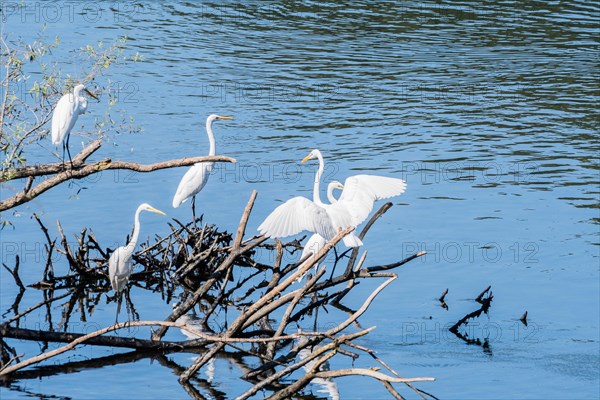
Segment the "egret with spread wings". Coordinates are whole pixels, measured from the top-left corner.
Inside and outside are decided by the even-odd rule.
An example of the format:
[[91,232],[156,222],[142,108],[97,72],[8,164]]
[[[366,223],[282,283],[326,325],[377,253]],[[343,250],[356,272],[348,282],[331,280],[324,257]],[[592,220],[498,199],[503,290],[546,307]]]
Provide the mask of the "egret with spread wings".
[[[311,255],[317,254],[325,245],[327,242],[322,236],[317,233],[313,233],[307,241],[303,248],[300,258],[301,261]],[[338,181],[333,180],[328,184],[327,193],[327,197],[330,203],[333,204],[337,202],[337,199],[335,198],[333,193],[335,189],[343,190],[344,186]],[[298,277],[297,281],[301,281],[304,276],[305,275]],[[314,270],[319,265],[315,263]]]
[[[372,210],[374,201],[400,195],[406,188],[406,183],[401,179],[365,174],[351,176],[345,180],[343,191],[338,201],[333,204],[324,204],[320,199],[319,191],[320,187],[320,180],[324,170],[324,162],[321,152],[315,149],[301,161],[305,162],[316,157],[319,161],[319,165],[314,182],[313,201],[300,196],[292,198],[275,209],[258,228],[259,232],[269,237],[276,238],[290,236],[306,230],[320,235],[327,241],[331,240],[339,230],[351,227],[355,227],[364,221]],[[356,247],[361,246],[362,242],[355,233],[351,232],[343,238],[344,244],[349,247]]]

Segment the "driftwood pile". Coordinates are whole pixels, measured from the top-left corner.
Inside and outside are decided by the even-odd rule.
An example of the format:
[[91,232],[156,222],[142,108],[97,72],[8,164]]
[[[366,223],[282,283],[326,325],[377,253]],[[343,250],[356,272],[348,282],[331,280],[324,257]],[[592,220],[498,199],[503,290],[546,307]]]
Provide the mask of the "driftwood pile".
[[[352,228],[342,231],[319,252],[295,263],[284,265],[284,255],[301,250],[299,242],[267,244],[264,236],[245,237],[245,228],[257,195],[253,192],[241,218],[237,231],[233,235],[204,223],[201,218],[186,224],[172,220],[170,235],[146,242],[134,256],[137,266],[128,283],[154,293],[173,306],[172,313],[161,321],[140,321],[138,313],[126,289],[125,298],[129,320],[88,334],[74,333],[69,327],[72,320],[89,321],[97,305],[102,301],[117,302],[108,282],[107,260],[112,250],[102,248],[91,230],[82,229],[75,246],[69,244],[59,225],[60,239],[52,239],[42,221],[36,217],[46,237],[47,262],[41,280],[31,286],[43,292],[44,301],[23,311],[18,310],[25,289],[19,277],[19,258],[12,269],[7,266],[20,290],[15,302],[3,316],[0,332],[1,355],[0,380],[7,381],[51,375],[75,367],[86,368],[130,362],[145,357],[152,357],[178,374],[180,382],[192,398],[204,398],[201,392],[212,397],[210,386],[196,376],[197,371],[219,357],[231,357],[240,368],[241,378],[250,383],[248,389],[236,398],[245,399],[259,394],[274,399],[288,398],[313,382],[323,382],[333,385],[333,378],[351,375],[370,377],[382,383],[394,398],[401,399],[399,383],[423,398],[436,398],[414,386],[414,382],[434,380],[430,378],[404,378],[392,369],[370,349],[356,343],[356,339],[368,334],[374,327],[364,329],[357,323],[378,294],[397,278],[393,270],[425,253],[420,253],[388,265],[366,266],[366,252],[357,248],[335,257],[334,265],[320,264],[327,254]],[[95,360],[29,367],[71,350],[82,344],[130,348],[136,351]],[[342,303],[359,281],[365,279],[383,279],[382,283],[365,298],[358,309],[351,310]],[[372,356],[373,368],[327,369],[328,362],[333,356],[355,359],[363,355]],[[42,344],[42,354],[26,359],[9,343],[11,338],[36,341]],[[317,329],[318,311],[326,306],[336,307],[346,316],[324,329]],[[41,308],[46,310],[47,330],[32,330],[22,326],[26,315]],[[149,326],[153,328],[151,338],[123,337],[109,333],[134,326]],[[199,354],[189,366],[179,366],[165,357],[168,353],[181,351]],[[70,273],[60,277],[54,274],[53,256],[57,252],[64,254],[70,266]],[[173,342],[162,339],[169,328],[179,328],[190,340]],[[387,202],[371,219],[359,235],[361,240],[375,221],[392,206]],[[274,263],[260,263],[259,252],[272,251]],[[63,304],[60,322],[54,322],[56,304]],[[300,323],[313,320],[313,330],[299,330]],[[65,342],[64,346],[48,350],[48,342]]]

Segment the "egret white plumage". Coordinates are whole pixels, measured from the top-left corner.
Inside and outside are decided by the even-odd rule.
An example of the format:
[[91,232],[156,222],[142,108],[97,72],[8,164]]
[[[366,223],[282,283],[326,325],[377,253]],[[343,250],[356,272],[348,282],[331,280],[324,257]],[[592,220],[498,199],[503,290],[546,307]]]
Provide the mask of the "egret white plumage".
[[52,143],[56,145],[62,144],[63,150],[63,163],[64,161],[64,151],[66,150],[69,156],[69,160],[71,160],[68,144],[70,133],[76,122],[79,115],[85,113],[87,109],[87,99],[80,94],[84,91],[93,98],[97,99],[97,97],[85,88],[84,84],[79,84],[74,87],[73,93],[68,93],[62,96],[58,102],[53,112],[51,127],[51,133]]
[[[339,230],[351,227],[355,227],[364,221],[372,210],[374,201],[399,195],[405,191],[406,183],[401,179],[372,175],[356,175],[345,179],[344,189],[338,201],[334,204],[327,205],[321,201],[319,193],[320,179],[324,170],[324,160],[319,150],[315,149],[301,161],[305,162],[314,158],[320,160],[314,183],[313,202],[301,196],[292,198],[275,209],[258,228],[259,232],[269,237],[276,238],[290,236],[306,230],[319,234],[327,241],[331,240]],[[344,244],[349,247],[356,247],[362,245],[362,241],[352,232],[343,238]]]
[[[202,189],[206,184],[215,162],[202,162],[194,165],[185,173],[179,184],[175,195],[172,204],[174,208],[178,208],[183,203],[192,197],[192,210],[195,218],[195,197]],[[210,114],[206,121],[206,129],[209,141],[209,151],[208,155],[212,156],[216,155],[216,145],[214,135],[212,131],[212,123],[216,120],[232,120],[233,118],[229,116],[222,116],[215,114]]]
[[[320,249],[324,247],[327,242],[322,236],[317,233],[313,233],[307,241],[303,248],[300,258],[301,260],[310,255],[318,253]],[[337,199],[334,197],[333,192],[336,189],[343,190],[344,186],[338,181],[334,181],[329,182],[327,189],[327,197],[330,203],[333,204],[337,202]],[[297,281],[301,281],[304,276],[305,275],[298,277]],[[316,263],[313,269],[316,269],[318,265]]]
[[[300,259],[302,259],[306,256],[310,254],[315,254],[326,244],[326,240],[322,236],[315,232],[307,241],[303,249]],[[334,180],[329,183],[327,189],[327,198],[331,205],[337,202],[337,199],[335,198],[333,193],[335,189],[343,190],[344,186],[338,181]]]
[[334,196],[333,193],[335,189],[343,190],[344,189],[344,185],[338,181],[334,180],[329,183],[327,189],[327,197],[330,204],[333,204],[337,202],[337,200]]
[[134,228],[132,236],[128,244],[117,248],[111,255],[108,261],[110,283],[113,289],[119,296],[117,307],[117,320],[120,309],[122,292],[126,285],[130,276],[132,267],[132,262],[131,258],[138,240],[140,228],[139,216],[144,210],[163,215],[167,215],[163,212],[158,210],[146,203],[143,203],[137,208],[134,219]]

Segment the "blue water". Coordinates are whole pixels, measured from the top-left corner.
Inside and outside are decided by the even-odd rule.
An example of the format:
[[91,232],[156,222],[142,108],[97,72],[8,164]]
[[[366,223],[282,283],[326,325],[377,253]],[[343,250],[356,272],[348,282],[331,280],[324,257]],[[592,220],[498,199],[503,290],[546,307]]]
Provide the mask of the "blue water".
[[[500,2],[495,4],[418,2],[247,2],[97,3],[28,2],[4,8],[3,31],[11,41],[34,39],[45,21],[45,37],[60,36],[61,44],[49,57],[75,78],[83,73],[74,49],[128,35],[126,54],[141,53],[142,62],[115,65],[98,83],[119,82],[116,109],[125,111],[144,131],[126,135],[111,131],[96,156],[147,163],[208,152],[203,120],[213,111],[236,119],[214,123],[218,153],[237,158],[237,165],[220,165],[196,201],[206,220],[230,231],[234,230],[252,189],[260,193],[248,225],[251,232],[274,207],[294,195],[310,196],[315,165],[298,163],[313,148],[320,148],[328,165],[324,180],[342,179],[359,172],[406,178],[409,188],[371,230],[365,241],[368,265],[393,262],[422,249],[429,253],[398,270],[399,278],[381,294],[361,321],[363,327],[377,325],[377,330],[362,340],[403,376],[434,376],[438,381],[418,386],[442,398],[598,398],[600,366],[600,231],[600,167],[598,159],[598,7],[586,2]],[[130,229],[136,205],[145,201],[179,219],[191,218],[188,204],[172,210],[170,202],[185,168],[143,174],[106,171],[74,186],[63,185],[3,216],[15,225],[2,231],[2,262],[12,266],[16,252],[21,255],[21,275],[26,284],[41,280],[44,238],[30,214],[37,212],[55,237],[57,219],[70,237],[89,226],[105,246],[121,245]],[[129,389],[144,398],[186,397],[173,370],[144,358],[138,362],[13,383],[0,389],[1,398],[25,398],[30,393],[71,398],[120,397]],[[490,352],[466,344],[449,334],[447,327],[478,307],[472,299],[490,284],[494,295],[491,312],[468,325],[470,336],[489,340]],[[231,397],[249,386],[239,379],[240,368],[224,357],[215,361],[216,376],[210,385]],[[368,379],[342,379],[338,381],[342,398],[387,397],[386,390]],[[135,288],[131,293],[143,320],[165,318],[170,306]],[[115,305],[101,303],[89,321],[73,328],[82,331],[111,324]],[[142,238],[169,233],[167,219],[152,214],[142,216]],[[2,269],[1,312],[9,308],[16,292],[9,274]],[[93,102],[79,123],[91,132],[94,118],[101,118],[107,105]],[[54,161],[48,142],[33,146],[30,157],[33,162]],[[78,360],[112,354],[114,350],[84,347],[71,359]],[[346,303],[357,307],[376,284],[365,282]],[[39,293],[28,288],[21,309],[39,302]],[[72,135],[70,148],[76,152],[90,136]],[[3,199],[21,187],[17,181],[1,185]],[[184,367],[192,362],[190,353],[168,356]],[[43,313],[27,317],[29,327],[44,326]],[[447,287],[448,312],[436,300]],[[31,355],[39,353],[37,345],[17,343]],[[525,309],[529,314],[527,328],[518,321]],[[184,339],[176,331],[169,338]]]

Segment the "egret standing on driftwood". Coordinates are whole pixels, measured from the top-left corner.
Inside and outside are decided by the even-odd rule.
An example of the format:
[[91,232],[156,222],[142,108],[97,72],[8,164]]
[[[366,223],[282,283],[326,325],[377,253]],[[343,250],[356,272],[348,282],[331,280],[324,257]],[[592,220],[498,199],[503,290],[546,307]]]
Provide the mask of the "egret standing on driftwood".
[[[177,208],[191,197],[192,199],[192,210],[195,221],[195,195],[200,192],[207,182],[215,162],[202,162],[194,165],[188,170],[179,183],[177,190],[172,203],[173,207]],[[229,116],[223,116],[212,114],[206,119],[206,129],[210,145],[208,155],[212,156],[216,155],[216,148],[215,139],[212,130],[212,123],[216,120],[232,120],[233,118]]]
[[[355,227],[364,221],[372,210],[374,201],[399,195],[405,191],[406,183],[401,179],[370,175],[356,175],[345,179],[344,189],[339,199],[336,203],[328,205],[322,202],[319,195],[320,179],[324,170],[324,160],[319,150],[315,149],[301,161],[304,162],[316,158],[320,161],[314,182],[313,201],[299,196],[291,199],[276,208],[257,229],[264,235],[275,238],[290,236],[306,230],[319,234],[327,241],[331,240],[339,230],[351,227]],[[355,247],[362,246],[362,241],[352,232],[343,238],[344,244],[349,247]]]
[[[315,254],[326,244],[326,240],[322,236],[315,232],[307,241],[303,249],[300,259],[303,259],[310,254]],[[334,197],[333,192],[336,189],[343,190],[344,186],[338,181],[333,180],[328,184],[327,193],[327,197],[330,203],[333,204],[337,202],[337,199]]]
[[[300,258],[301,261],[311,255],[317,254],[325,245],[327,241],[323,237],[317,233],[313,233],[307,241],[303,248]],[[343,190],[344,186],[338,181],[333,180],[328,184],[327,193],[327,197],[330,203],[333,204],[337,202],[337,200],[334,196],[333,193],[335,189]],[[299,277],[296,281],[299,282],[305,275]],[[319,265],[315,263],[314,270]]]
[[143,211],[148,211],[163,215],[167,215],[161,211],[158,210],[146,203],[142,203],[136,210],[134,221],[134,228],[132,236],[128,244],[117,248],[111,255],[108,261],[110,283],[115,293],[119,295],[117,306],[117,311],[116,322],[117,322],[121,304],[122,296],[122,292],[126,285],[130,276],[132,267],[132,262],[131,258],[137,243],[140,227],[139,215]]
[[64,94],[58,102],[53,112],[51,127],[52,144],[57,145],[62,144],[63,152],[63,164],[65,148],[72,165],[71,157],[68,145],[70,133],[76,122],[79,115],[85,113],[87,109],[87,101],[85,97],[81,96],[83,90],[89,95],[97,100],[97,97],[88,90],[81,84],[74,86],[73,93]]

